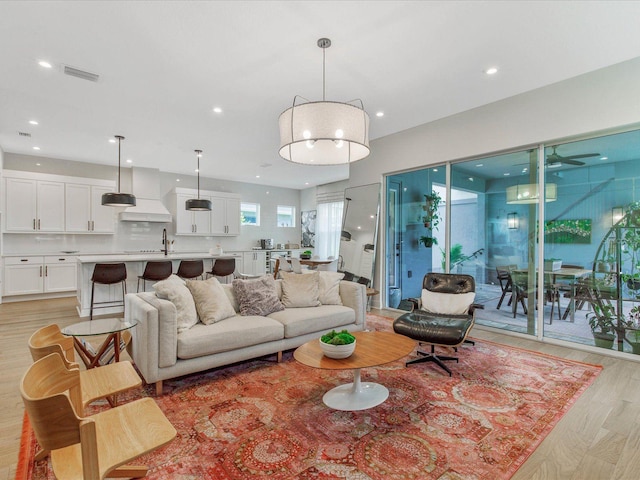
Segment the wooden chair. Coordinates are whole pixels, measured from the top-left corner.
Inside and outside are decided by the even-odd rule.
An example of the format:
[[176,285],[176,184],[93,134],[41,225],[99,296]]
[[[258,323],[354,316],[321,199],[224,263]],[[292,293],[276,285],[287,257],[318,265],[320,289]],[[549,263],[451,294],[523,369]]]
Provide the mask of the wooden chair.
[[[81,402],[78,407],[81,415],[85,406],[99,399],[107,398],[112,406],[117,405],[117,394],[142,385],[142,380],[132,365],[129,361],[121,361],[86,370],[80,370],[80,380]],[[41,328],[32,334],[28,342],[33,361],[37,361],[52,353],[58,354],[68,369],[78,368],[78,364],[71,361],[74,357],[73,339],[62,334],[57,324],[52,324]]]
[[501,305],[507,294],[511,294],[507,305],[510,306],[512,303],[513,298],[513,294],[512,283],[510,273],[513,270],[517,269],[517,265],[513,264],[509,264],[511,265],[496,266],[496,270],[497,278],[499,282],[502,292],[501,296],[497,305],[497,309],[500,309]]
[[81,403],[80,370],[76,368],[67,369],[61,356],[53,353],[37,361],[27,370],[20,383],[20,392],[35,435],[41,447],[51,452],[51,461],[54,474],[58,480],[99,480],[108,476],[140,478],[146,475],[148,466],[126,465],[131,461],[168,443],[176,436],[176,431],[152,398],[144,398],[85,417],[78,407]]

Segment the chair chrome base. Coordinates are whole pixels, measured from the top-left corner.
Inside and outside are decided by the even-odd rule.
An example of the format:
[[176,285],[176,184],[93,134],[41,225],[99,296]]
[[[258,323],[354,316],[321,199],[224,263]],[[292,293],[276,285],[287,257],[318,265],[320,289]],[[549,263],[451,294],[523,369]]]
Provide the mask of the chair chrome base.
[[423,356],[405,363],[405,366],[412,364],[427,362],[434,362],[443,369],[452,377],[452,371],[442,362],[445,361],[454,360],[459,363],[459,359],[457,357],[441,356],[435,355],[435,346],[431,344],[431,352],[429,353],[418,350],[417,353]]

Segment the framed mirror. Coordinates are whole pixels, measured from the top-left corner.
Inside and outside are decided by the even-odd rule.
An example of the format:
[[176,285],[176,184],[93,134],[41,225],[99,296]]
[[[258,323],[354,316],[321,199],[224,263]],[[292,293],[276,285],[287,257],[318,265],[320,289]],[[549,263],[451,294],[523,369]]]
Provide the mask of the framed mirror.
[[375,263],[380,195],[380,183],[374,183],[345,189],[345,195],[339,252],[338,270],[345,273],[345,280],[350,280],[362,283],[369,287],[373,285],[373,280],[375,269]]

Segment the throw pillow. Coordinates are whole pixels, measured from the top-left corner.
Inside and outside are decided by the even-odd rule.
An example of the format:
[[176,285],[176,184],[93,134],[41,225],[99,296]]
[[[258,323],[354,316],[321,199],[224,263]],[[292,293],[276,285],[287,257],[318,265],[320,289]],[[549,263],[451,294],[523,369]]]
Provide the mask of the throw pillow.
[[312,307],[320,306],[319,295],[319,272],[315,272],[308,274],[299,274],[286,272],[282,272],[282,304],[287,308]]
[[278,298],[275,285],[275,281],[271,275],[266,275],[257,279],[246,280],[234,279],[232,283],[235,295],[238,302],[240,314],[244,316],[256,315],[259,316],[265,316],[271,313],[283,310],[284,307]]
[[342,301],[339,292],[340,281],[344,278],[344,273],[333,272],[329,271],[319,271],[319,300],[322,305],[342,305]]
[[217,278],[213,277],[204,281],[198,280],[187,280],[186,285],[193,297],[197,313],[202,323],[209,325],[229,317],[235,316],[235,311],[221,285]]
[[198,322],[198,318],[193,298],[189,290],[182,279],[176,276],[177,280],[172,276],[167,279],[153,284],[153,289],[158,297],[164,299],[171,301],[175,305],[177,313],[177,329],[178,333],[188,330]]
[[467,314],[469,307],[475,298],[475,292],[471,292],[459,294],[450,294],[431,291],[423,288],[421,297],[422,305],[421,309],[431,313],[435,313],[457,315]]

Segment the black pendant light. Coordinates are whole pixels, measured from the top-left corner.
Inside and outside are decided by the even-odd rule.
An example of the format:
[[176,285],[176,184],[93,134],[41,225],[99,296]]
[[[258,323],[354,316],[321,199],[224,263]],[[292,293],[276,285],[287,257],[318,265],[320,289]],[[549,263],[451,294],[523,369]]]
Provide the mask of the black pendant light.
[[352,199],[347,197],[344,199],[346,200],[346,204],[343,219],[342,226],[341,235],[340,239],[343,241],[351,241],[351,233],[345,230],[345,226],[347,215],[350,200]]
[[123,207],[136,206],[136,199],[133,194],[123,193],[120,190],[121,162],[121,142],[125,138],[119,134],[114,137],[118,139],[118,171],[117,192],[103,193],[101,200],[102,205],[106,206]]
[[196,199],[190,199],[186,200],[185,205],[186,210],[195,211],[211,211],[212,207],[211,201],[207,199],[200,199],[199,195],[200,193],[199,186],[200,188],[199,173],[200,170],[199,165],[199,161],[201,156],[202,150],[194,150],[197,155],[197,179],[198,194]]

